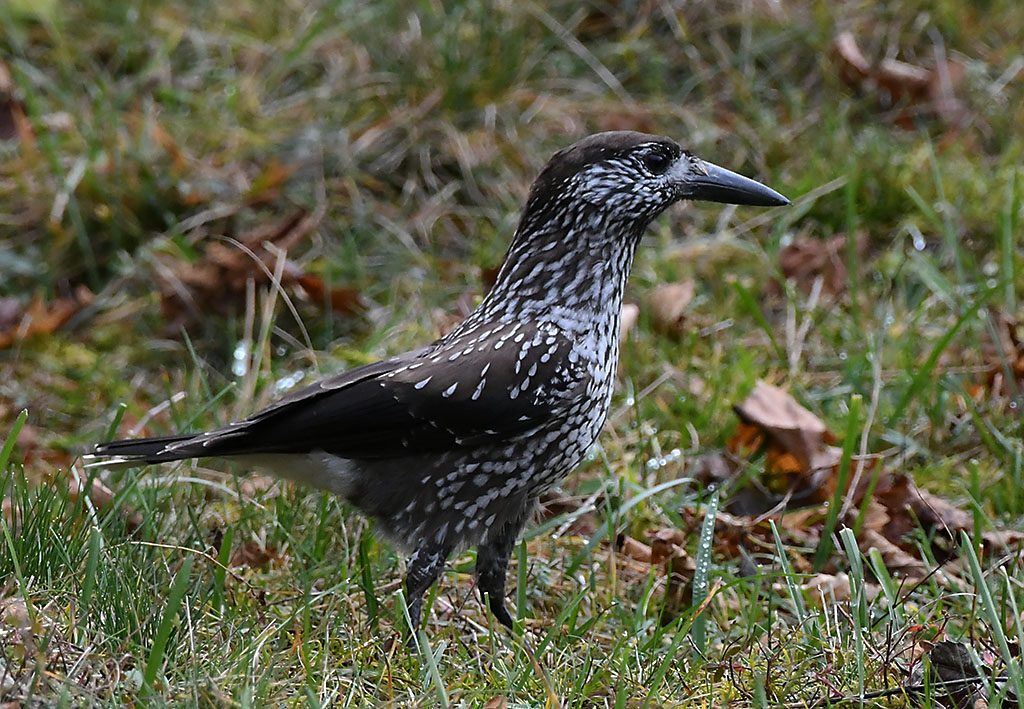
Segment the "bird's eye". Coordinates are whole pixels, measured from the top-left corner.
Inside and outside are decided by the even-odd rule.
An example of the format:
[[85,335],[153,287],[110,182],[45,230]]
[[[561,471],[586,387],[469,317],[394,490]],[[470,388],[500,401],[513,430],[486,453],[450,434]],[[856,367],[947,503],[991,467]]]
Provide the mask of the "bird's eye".
[[649,152],[642,158],[644,165],[652,174],[659,175],[664,173],[668,168],[670,164],[670,160],[663,152]]

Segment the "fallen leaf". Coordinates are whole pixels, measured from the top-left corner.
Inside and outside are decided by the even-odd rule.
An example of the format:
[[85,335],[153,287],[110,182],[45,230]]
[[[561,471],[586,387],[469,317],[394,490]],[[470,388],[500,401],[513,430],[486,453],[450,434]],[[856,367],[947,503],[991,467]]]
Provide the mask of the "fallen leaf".
[[1024,532],[1013,530],[995,530],[982,533],[982,540],[988,550],[995,552],[1004,552],[1019,553],[1024,550]]
[[[236,244],[213,241],[207,244],[200,257],[196,262],[171,264],[155,273],[161,295],[161,307],[171,331],[198,322],[209,312],[224,313],[233,308],[242,307],[250,280],[258,285],[270,283],[270,274],[276,272],[280,252],[285,252],[307,238],[316,226],[317,217],[301,210],[282,219],[262,225],[239,237]],[[295,286],[314,303],[329,303],[333,311],[350,315],[363,307],[358,291],[345,287],[332,288],[328,293],[322,280],[305,272],[294,261],[286,260],[281,275],[281,286]]]
[[859,547],[863,553],[867,554],[871,549],[875,549],[879,552],[887,570],[892,574],[902,580],[912,584],[927,578],[929,571],[928,567],[920,560],[914,557],[876,531],[871,529],[863,530],[858,540]]
[[[72,474],[58,479],[50,475],[46,476],[51,484],[60,483],[66,480],[68,496],[73,502],[77,502],[84,492],[93,506],[101,510],[112,504],[115,498],[114,492],[97,477],[92,477],[91,481],[81,479],[78,474]],[[143,524],[143,515],[126,504],[121,506],[120,512],[128,532],[133,532]]]
[[507,699],[502,696],[495,696],[489,700],[483,705],[483,709],[507,709],[508,705]]
[[[792,280],[803,293],[810,294],[819,277],[822,281],[822,293],[834,296],[845,291],[847,284],[847,238],[844,233],[827,240],[799,236],[779,252],[779,263],[782,274],[788,280]],[[863,255],[867,241],[864,233],[860,232],[855,236],[858,255]]]
[[995,308],[990,308],[990,313],[995,325],[996,341],[990,339],[982,345],[981,354],[986,367],[985,385],[992,395],[1006,397],[1021,393],[1024,389],[1024,343],[1018,333],[1020,325],[1017,319]]
[[831,468],[839,462],[842,450],[830,444],[834,439],[820,419],[802,406],[786,392],[759,379],[753,391],[744,401],[733,408],[744,423],[755,426],[767,435],[779,450],[779,459],[787,453],[792,455],[801,473]]
[[692,300],[695,294],[695,282],[689,281],[662,285],[658,287],[649,295],[649,306],[652,323],[655,329],[665,334],[680,335],[685,331],[685,309]]
[[237,567],[244,567],[256,569],[263,568],[271,561],[280,557],[277,549],[272,547],[268,548],[255,541],[248,541],[242,545],[233,549],[230,558],[228,566],[232,568]]
[[93,301],[94,297],[91,291],[83,285],[77,288],[72,296],[57,299],[49,303],[45,302],[42,296],[38,295],[26,306],[22,306],[10,298],[4,298],[0,303],[0,349],[8,349],[17,342],[32,336],[53,333],[63,325],[74,315]]
[[329,294],[326,293],[326,287],[320,278],[306,274],[302,274],[296,278],[296,282],[306,293],[311,301],[322,303],[326,300],[329,301],[332,312],[348,315],[352,315],[362,310],[363,306],[359,290],[351,287],[337,287],[330,289]]
[[651,564],[661,564],[676,554],[682,547],[686,539],[686,533],[681,530],[673,528],[659,530],[651,535]]
[[865,57],[852,33],[844,32],[836,37],[833,46],[841,78],[847,85],[875,96],[880,109],[891,111],[886,117],[894,124],[905,129],[912,129],[920,118],[938,118],[949,124],[960,125],[966,123],[967,109],[963,101],[957,95],[961,90],[966,71],[963,61],[948,58],[941,44],[934,45],[932,66],[924,67],[891,57],[886,57],[874,64]]
[[919,687],[928,683],[933,687],[932,698],[938,706],[948,709],[969,709],[973,707],[988,707],[988,700],[985,690],[985,684],[975,665],[967,644],[945,640],[939,640],[926,652],[931,678],[930,682],[925,682],[925,666],[921,663],[915,663],[908,679],[908,685],[913,688],[912,699],[917,699],[920,695]]
[[19,140],[23,146],[32,147],[35,143],[35,137],[30,124],[26,117],[23,104],[16,96],[16,90],[10,70],[5,62],[0,61],[0,141]]
[[973,523],[972,515],[954,506],[944,499],[917,487],[910,476],[903,473],[889,473],[880,476],[875,492],[875,499],[884,506],[890,519],[880,532],[885,538],[897,544],[904,543],[905,539],[919,524],[927,531],[934,530],[944,532],[948,538],[955,538],[955,532],[972,529]]
[[[819,605],[823,605],[827,603],[847,601],[851,599],[851,585],[849,575],[843,572],[835,574],[819,573],[800,586],[802,589],[809,592],[812,600]],[[877,584],[865,583],[864,588],[866,601],[873,601],[882,590]]]
[[626,340],[630,331],[635,327],[639,314],[639,308],[636,304],[627,303],[622,306],[622,311],[620,323],[619,337],[620,343]]
[[628,558],[641,562],[650,564],[652,560],[652,551],[651,546],[624,534],[618,542],[618,549],[619,553]]

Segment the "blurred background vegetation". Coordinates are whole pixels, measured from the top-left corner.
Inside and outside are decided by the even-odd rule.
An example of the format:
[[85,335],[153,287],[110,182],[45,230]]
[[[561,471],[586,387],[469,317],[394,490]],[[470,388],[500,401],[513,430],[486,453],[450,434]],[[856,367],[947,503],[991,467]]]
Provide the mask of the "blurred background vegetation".
[[[29,410],[13,457],[31,480],[59,481],[91,443],[111,433],[168,433],[237,419],[316,372],[332,372],[430,341],[471,308],[503,254],[532,178],[550,154],[592,131],[630,129],[669,135],[704,158],[761,180],[795,200],[793,209],[767,211],[696,204],[677,208],[654,225],[635,266],[628,299],[639,304],[639,322],[624,346],[620,394],[600,452],[566,487],[585,496],[599,489],[620,500],[691,471],[684,462],[722,451],[737,427],[732,409],[761,378],[787,388],[835,431],[847,431],[851,396],[860,395],[865,446],[975,515],[977,530],[1018,525],[1024,509],[1020,411],[1024,353],[1016,338],[1024,264],[1020,235],[1024,150],[1024,4],[1012,0],[849,2],[742,0],[699,4],[664,0],[568,2],[207,2],[8,0],[0,12],[0,435]],[[23,505],[23,524],[0,557],[0,569],[18,576],[22,595],[64,609],[82,602],[81,573],[92,568],[95,622],[51,612],[50,634],[71,644],[98,676],[117,665],[129,679],[61,684],[67,666],[33,684],[43,696],[118,703],[147,685],[140,673],[152,650],[183,555],[154,543],[218,550],[226,531],[269,554],[240,594],[282,592],[285,622],[253,650],[268,609],[239,600],[214,629],[202,610],[226,581],[214,568],[187,586],[200,643],[175,624],[160,687],[168,702],[431,702],[449,692],[472,705],[499,695],[529,703],[552,692],[569,705],[623,705],[646,698],[644,669],[659,668],[667,651],[659,636],[634,655],[618,636],[651,633],[643,588],[619,589],[614,577],[585,565],[599,670],[569,635],[544,659],[545,679],[518,650],[496,671],[449,619],[437,671],[382,649],[386,635],[363,625],[373,592],[393,606],[396,557],[338,502],[301,490],[249,486],[219,472],[180,470],[123,473],[106,478],[118,501],[146,513],[134,538],[113,513],[79,525],[81,501],[58,483],[51,493],[7,479],[8,510]],[[534,539],[529,552],[545,560],[521,570],[518,603],[551,620],[574,598],[560,575],[566,547]],[[680,662],[661,702],[750,698],[751,676],[718,685],[699,662]],[[715,661],[736,650],[754,666],[779,637],[769,615],[715,628]],[[699,486],[652,496],[617,527],[634,535],[681,523],[674,511],[703,495]],[[647,302],[660,285],[694,282],[682,326],[666,334]],[[971,632],[973,616],[937,589],[926,590],[927,620]],[[442,593],[465,614],[476,614],[462,560]],[[54,534],[63,535],[61,555],[31,554]],[[813,695],[775,687],[779,701]]]

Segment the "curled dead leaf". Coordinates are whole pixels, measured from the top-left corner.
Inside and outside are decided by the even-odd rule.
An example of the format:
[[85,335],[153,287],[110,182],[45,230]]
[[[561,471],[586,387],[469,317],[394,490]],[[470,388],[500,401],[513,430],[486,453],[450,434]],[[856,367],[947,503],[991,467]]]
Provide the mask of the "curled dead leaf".
[[837,36],[833,45],[841,79],[848,85],[875,96],[878,106],[885,110],[898,109],[886,115],[893,124],[905,129],[912,129],[919,118],[938,118],[950,124],[962,125],[967,117],[967,107],[957,95],[961,90],[966,71],[962,61],[947,57],[941,42],[933,46],[934,60],[931,67],[924,67],[891,57],[886,57],[874,64],[865,57],[852,33],[844,32]]
[[685,311],[695,294],[695,283],[689,280],[683,282],[661,285],[652,292],[649,298],[649,306],[652,323],[656,330],[667,334],[678,335],[684,333],[685,319]]
[[783,454],[791,454],[800,473],[831,468],[839,462],[842,450],[829,444],[835,440],[823,421],[799,404],[790,394],[759,379],[753,391],[744,401],[733,408],[745,424],[754,425],[770,438],[777,448],[780,464],[784,464]]
[[652,561],[652,550],[650,546],[634,538],[624,534],[618,541],[618,549],[619,553],[628,558],[644,563],[650,564]]

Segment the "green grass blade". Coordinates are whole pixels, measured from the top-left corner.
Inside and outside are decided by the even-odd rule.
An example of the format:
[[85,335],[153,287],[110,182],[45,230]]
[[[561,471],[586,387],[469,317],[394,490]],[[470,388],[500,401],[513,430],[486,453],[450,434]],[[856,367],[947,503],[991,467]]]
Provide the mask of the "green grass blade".
[[826,518],[818,547],[815,554],[813,565],[814,571],[820,571],[832,553],[832,537],[836,527],[846,493],[847,485],[849,481],[854,447],[858,438],[858,430],[860,425],[862,402],[862,397],[854,394],[850,399],[849,413],[836,485]]
[[[714,534],[719,502],[719,493],[716,489],[709,499],[699,538],[694,572],[692,602],[694,607],[699,607],[706,599],[708,595]],[[707,651],[706,620],[706,609],[702,609],[694,618],[690,630],[690,634],[695,647],[702,657],[706,657]]]
[[27,419],[28,413],[27,409],[23,409],[19,413],[15,420],[9,433],[0,451],[0,472],[6,471],[12,453],[19,434],[24,424]]
[[921,391],[928,382],[934,379],[933,373],[940,356],[954,339],[964,325],[977,314],[980,309],[985,306],[997,290],[998,285],[982,291],[970,308],[963,312],[953,325],[938,341],[934,346],[923,364],[914,375],[910,383],[894,408],[889,420],[893,422],[899,421],[905,412],[908,405]]
[[143,676],[145,688],[152,689],[160,668],[163,663],[168,640],[188,586],[189,579],[194,559],[190,553],[184,560],[174,579],[169,596],[148,657],[146,663]]
[[1005,616],[995,601],[982,569],[972,541],[965,532],[961,532],[961,552],[966,556],[982,610],[986,617],[992,638],[999,649],[1006,667],[1006,673],[1018,696],[1024,698],[1024,673],[1015,656],[1011,653],[1004,628]]

